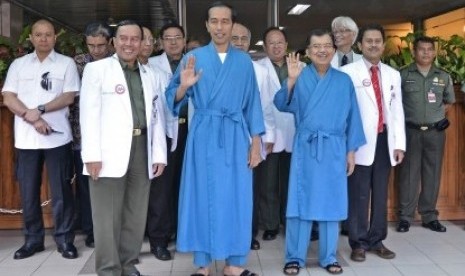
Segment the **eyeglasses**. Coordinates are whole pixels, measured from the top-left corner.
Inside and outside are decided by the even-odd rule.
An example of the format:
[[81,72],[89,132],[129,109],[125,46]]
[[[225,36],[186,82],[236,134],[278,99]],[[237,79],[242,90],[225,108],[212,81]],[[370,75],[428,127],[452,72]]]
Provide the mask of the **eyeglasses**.
[[90,51],[99,50],[103,50],[107,48],[108,46],[108,44],[87,44],[87,46]]
[[42,79],[40,83],[41,87],[45,90],[48,91],[52,89],[52,82],[48,77],[48,76],[50,72],[43,73],[41,77]]
[[271,42],[267,42],[266,45],[267,46],[280,47],[284,47],[286,42],[282,41],[275,41]]
[[154,45],[155,43],[155,42],[154,38],[145,38],[142,40],[142,44],[149,45]]
[[349,29],[340,29],[338,30],[333,30],[332,33],[335,37],[338,34],[345,34],[353,31]]
[[171,42],[175,42],[179,41],[183,39],[183,37],[179,35],[175,36],[166,36],[162,37],[162,40],[170,41]]
[[241,41],[243,43],[248,43],[249,41],[249,37],[245,36],[232,36],[231,39],[232,42],[237,42]]
[[310,49],[316,51],[318,51],[322,49],[326,50],[330,50],[330,49],[334,48],[333,44],[329,43],[325,44],[314,44],[309,46]]

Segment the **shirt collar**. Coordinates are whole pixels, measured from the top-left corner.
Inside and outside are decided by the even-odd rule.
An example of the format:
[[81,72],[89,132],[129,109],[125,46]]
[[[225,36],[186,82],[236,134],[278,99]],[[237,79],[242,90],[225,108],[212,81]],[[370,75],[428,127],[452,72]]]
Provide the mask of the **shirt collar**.
[[378,67],[378,69],[382,69],[380,67],[381,62],[376,63],[378,64],[373,64],[366,59],[364,58],[366,57],[362,57],[363,60],[368,70],[370,70],[371,67],[374,66]]
[[[46,59],[50,59],[52,62],[56,61],[56,53],[53,48],[47,57],[46,58]],[[39,59],[35,50],[34,50],[33,54],[33,58],[37,60],[39,60]]]
[[128,63],[127,63],[124,61],[118,58],[118,60],[123,70],[127,70],[136,71],[139,69],[139,65],[138,61],[135,62],[135,66],[133,68],[129,68]]

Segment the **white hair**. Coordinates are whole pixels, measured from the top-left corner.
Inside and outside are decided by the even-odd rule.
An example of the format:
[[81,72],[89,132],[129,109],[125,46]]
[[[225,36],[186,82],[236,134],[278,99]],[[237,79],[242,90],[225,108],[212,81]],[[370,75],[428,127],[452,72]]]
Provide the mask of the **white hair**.
[[353,43],[351,44],[354,44],[356,42],[359,30],[357,25],[352,18],[345,16],[340,16],[335,18],[334,18],[331,24],[331,28],[332,30],[344,28],[348,29],[354,32],[355,33]]

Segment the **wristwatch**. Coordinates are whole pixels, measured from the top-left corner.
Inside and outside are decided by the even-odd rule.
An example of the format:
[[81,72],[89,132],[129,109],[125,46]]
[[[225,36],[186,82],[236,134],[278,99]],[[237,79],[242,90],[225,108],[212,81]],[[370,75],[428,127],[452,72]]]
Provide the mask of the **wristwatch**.
[[43,114],[45,113],[45,105],[38,105],[38,107],[37,108],[40,113]]

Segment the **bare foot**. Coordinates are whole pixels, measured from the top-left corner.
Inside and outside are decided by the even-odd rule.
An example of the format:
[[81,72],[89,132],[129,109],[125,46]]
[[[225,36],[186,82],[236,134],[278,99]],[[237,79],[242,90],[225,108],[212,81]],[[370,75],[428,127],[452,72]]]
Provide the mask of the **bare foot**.
[[207,267],[200,267],[196,272],[196,273],[192,275],[200,275],[209,276],[209,268]]

